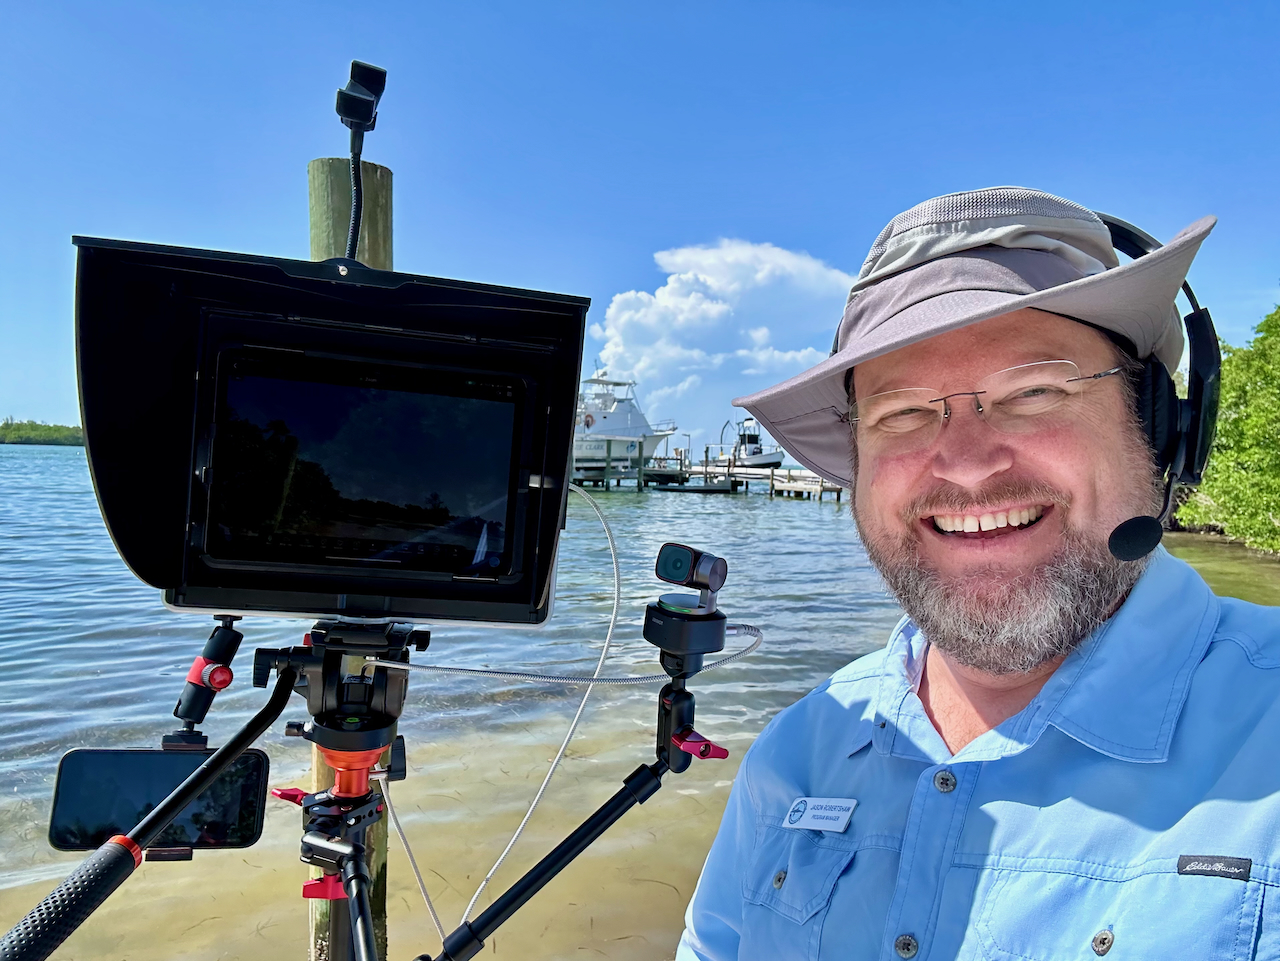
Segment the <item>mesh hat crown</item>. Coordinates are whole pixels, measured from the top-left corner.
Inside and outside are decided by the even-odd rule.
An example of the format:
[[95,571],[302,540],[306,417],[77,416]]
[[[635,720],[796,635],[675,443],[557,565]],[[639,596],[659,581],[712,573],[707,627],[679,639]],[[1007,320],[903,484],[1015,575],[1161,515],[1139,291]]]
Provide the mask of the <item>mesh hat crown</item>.
[[1182,325],[1173,303],[1195,254],[1216,221],[1210,216],[1195,222],[1155,252],[1121,266],[1105,223],[1088,208],[1045,192],[1021,187],[995,187],[934,197],[894,217],[876,239],[849,294],[830,358],[789,380],[733,402],[749,410],[798,462],[842,486],[851,486],[845,373],[857,364],[927,338],[1020,309],[1034,307],[1116,332],[1134,345],[1139,357],[1157,356],[1171,371],[1178,365],[1183,347]]

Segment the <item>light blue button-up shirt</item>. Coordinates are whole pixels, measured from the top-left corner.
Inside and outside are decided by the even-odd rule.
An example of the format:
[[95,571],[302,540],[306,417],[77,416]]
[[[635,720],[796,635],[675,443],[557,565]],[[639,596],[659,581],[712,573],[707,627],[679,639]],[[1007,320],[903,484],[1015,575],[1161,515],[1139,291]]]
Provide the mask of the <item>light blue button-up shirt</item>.
[[[927,644],[909,620],[899,624],[885,649],[851,663],[769,724],[744,759],[688,913],[677,959],[842,959],[1003,959],[1243,959],[1280,957],[1280,610],[1215,596],[1191,568],[1160,549],[1122,608],[1060,666],[1028,707],[952,755],[926,716],[915,691]],[[847,829],[840,833],[787,828],[785,816],[799,797],[857,799]]]

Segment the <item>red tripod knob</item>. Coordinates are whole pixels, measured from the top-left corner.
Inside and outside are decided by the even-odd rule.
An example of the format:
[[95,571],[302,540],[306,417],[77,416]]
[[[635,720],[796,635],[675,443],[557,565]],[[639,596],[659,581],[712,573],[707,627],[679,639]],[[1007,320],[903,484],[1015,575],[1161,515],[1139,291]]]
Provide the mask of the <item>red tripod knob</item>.
[[336,874],[325,874],[320,878],[311,880],[304,883],[302,891],[302,897],[311,899],[346,900],[347,896],[343,887],[341,877]]
[[705,738],[692,729],[688,729],[672,736],[672,742],[679,749],[697,758],[708,759],[722,759],[730,757],[727,749]]
[[289,788],[283,789],[273,788],[270,793],[275,797],[296,804],[301,805],[302,801],[306,796],[307,792],[297,788]]

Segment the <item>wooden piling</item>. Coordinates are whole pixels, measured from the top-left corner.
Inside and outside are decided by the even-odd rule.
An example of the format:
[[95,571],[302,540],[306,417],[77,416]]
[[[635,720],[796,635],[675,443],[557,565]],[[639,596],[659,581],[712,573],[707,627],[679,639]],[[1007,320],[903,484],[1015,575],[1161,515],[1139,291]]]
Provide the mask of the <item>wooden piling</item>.
[[[349,232],[351,207],[350,158],[322,158],[311,161],[308,166],[311,260],[318,261],[344,256]],[[392,173],[389,168],[362,161],[363,208],[361,232],[356,259],[367,266],[383,270],[393,270]]]
[[[308,169],[311,259],[317,261],[344,256],[350,224],[351,204],[350,158],[323,158],[309,162]],[[367,266],[382,270],[393,270],[392,175],[389,168],[362,162],[363,208],[362,224],[356,259]],[[385,961],[387,954],[386,901],[387,826],[385,819],[377,822],[366,831],[365,843],[371,880],[370,896],[379,960]],[[346,902],[309,899],[311,961],[329,961],[330,910],[348,911]],[[311,792],[332,788],[335,775],[313,743],[311,782]],[[354,659],[350,672],[357,673],[363,665],[362,659]],[[389,757],[389,750],[381,757],[384,767]],[[317,878],[321,872],[316,867],[311,874]]]

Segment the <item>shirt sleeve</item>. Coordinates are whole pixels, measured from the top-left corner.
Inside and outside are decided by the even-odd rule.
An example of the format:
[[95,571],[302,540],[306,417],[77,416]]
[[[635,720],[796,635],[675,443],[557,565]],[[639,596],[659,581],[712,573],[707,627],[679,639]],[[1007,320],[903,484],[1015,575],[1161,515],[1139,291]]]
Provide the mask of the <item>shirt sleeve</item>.
[[686,927],[676,952],[676,961],[736,961],[739,955],[743,903],[742,894],[745,860],[753,849],[756,817],[747,782],[748,753],[735,780],[724,815],[685,916]]

